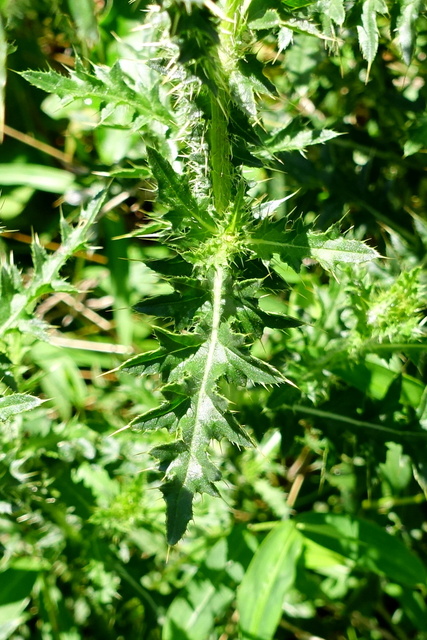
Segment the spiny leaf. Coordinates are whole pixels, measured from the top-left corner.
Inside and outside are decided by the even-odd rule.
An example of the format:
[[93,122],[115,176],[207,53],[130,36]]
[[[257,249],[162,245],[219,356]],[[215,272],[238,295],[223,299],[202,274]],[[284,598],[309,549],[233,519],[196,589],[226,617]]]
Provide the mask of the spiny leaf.
[[378,48],[379,33],[377,23],[377,13],[384,14],[388,12],[387,6],[384,0],[364,0],[362,15],[362,25],[357,27],[359,42],[363,57],[368,63],[367,77],[369,77],[370,68],[375,58]]
[[247,241],[249,246],[260,259],[269,260],[276,254],[294,269],[299,271],[303,259],[309,257],[315,259],[326,269],[333,271],[337,264],[344,263],[358,264],[370,261],[380,256],[376,250],[359,241],[340,236],[336,238],[336,233],[333,229],[323,233],[317,233],[303,228],[301,224],[296,225],[293,229],[287,230],[283,221],[272,223],[265,221],[253,234]]
[[[167,402],[134,419],[130,426],[145,429],[167,428],[178,436],[179,440],[164,447],[154,449],[152,453],[161,459],[161,468],[165,473],[165,482],[162,489],[167,505],[168,539],[172,545],[182,536],[192,515],[192,500],[196,492],[216,493],[214,482],[220,478],[219,473],[208,459],[207,449],[211,439],[220,440],[224,438],[239,446],[251,446],[251,440],[228,409],[228,401],[218,394],[217,384],[222,377],[234,384],[244,384],[248,379],[252,383],[275,384],[286,380],[276,369],[245,352],[245,336],[234,332],[231,327],[237,300],[243,314],[251,313],[251,322],[246,321],[248,329],[259,328],[268,316],[249,301],[255,290],[255,282],[246,282],[234,293],[229,291],[229,278],[225,267],[216,266],[205,282],[211,289],[210,299],[201,308],[197,333],[177,333],[156,329],[160,345],[156,351],[137,356],[122,365],[122,369],[135,373],[158,373],[165,384],[161,390]],[[159,304],[165,305],[163,296]],[[180,304],[182,310],[183,302],[181,297]],[[166,307],[169,316],[171,311]]]
[[132,108],[135,113],[151,119],[154,117],[161,122],[171,124],[171,115],[158,99],[150,92],[149,96],[132,88],[131,82],[122,69],[119,63],[115,63],[111,68],[92,65],[93,73],[89,73],[82,64],[79,58],[76,58],[75,69],[70,71],[68,76],[60,74],[52,70],[46,72],[38,71],[29,71],[21,72],[22,76],[33,85],[49,93],[55,94],[63,101],[67,103],[79,98],[86,99],[97,99],[104,103],[111,105],[125,104]]
[[101,189],[93,197],[81,214],[79,222],[74,228],[62,221],[63,241],[58,250],[48,256],[36,238],[33,243],[32,252],[34,263],[34,272],[28,284],[25,288],[19,270],[12,264],[3,264],[0,273],[0,293],[2,297],[2,303],[0,307],[0,336],[20,326],[22,330],[27,330],[41,338],[46,325],[42,324],[28,315],[42,295],[55,291],[69,290],[69,285],[59,278],[60,271],[66,262],[73,254],[86,246],[91,228],[103,204],[106,194],[105,190]]
[[170,332],[164,329],[156,328],[155,331],[161,345],[159,349],[141,354],[135,356],[120,366],[121,370],[137,375],[157,373],[160,372],[167,379],[173,369],[181,362],[194,354],[203,342],[203,337],[197,334],[178,334]]
[[43,400],[30,395],[18,393],[0,398],[0,421],[5,421],[20,413],[28,411],[38,406],[43,403]]
[[210,231],[215,231],[216,227],[214,222],[206,210],[201,209],[192,194],[189,186],[184,176],[178,175],[167,160],[158,152],[150,146],[147,151],[151,167],[152,167],[154,176],[158,183],[162,201],[169,205],[177,215],[178,226],[183,225],[197,224]]
[[[264,141],[265,148],[269,154],[273,154],[283,152],[296,151],[294,150],[302,151],[308,146],[323,143],[336,137],[342,134],[327,129],[311,130],[306,128],[302,128],[300,123],[295,119],[289,125],[277,132],[268,139]],[[260,152],[256,155],[264,155],[266,152]]]
[[200,307],[206,302],[208,298],[206,292],[194,287],[189,286],[185,288],[182,294],[177,292],[167,295],[162,295],[142,301],[135,306],[135,310],[138,312],[163,318],[172,318],[176,320],[178,327],[185,327],[191,324],[195,315]]

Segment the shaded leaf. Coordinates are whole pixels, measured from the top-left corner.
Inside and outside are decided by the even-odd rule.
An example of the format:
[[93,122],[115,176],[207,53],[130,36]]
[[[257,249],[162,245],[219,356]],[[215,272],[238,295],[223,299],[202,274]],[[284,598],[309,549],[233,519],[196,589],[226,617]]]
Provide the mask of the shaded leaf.
[[402,541],[386,532],[383,528],[372,522],[347,515],[312,513],[302,514],[297,519],[297,527],[303,536],[319,545],[327,548],[352,561],[356,567],[382,574],[399,583],[414,587],[420,584],[426,584],[427,578],[427,570],[419,558],[404,545]]

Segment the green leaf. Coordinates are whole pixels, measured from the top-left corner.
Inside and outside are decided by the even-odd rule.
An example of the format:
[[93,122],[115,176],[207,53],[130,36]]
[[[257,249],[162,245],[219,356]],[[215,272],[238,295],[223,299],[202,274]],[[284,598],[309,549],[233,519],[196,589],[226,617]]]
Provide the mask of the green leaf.
[[251,21],[248,24],[249,28],[256,30],[266,30],[281,26],[281,19],[277,11],[273,9],[267,9],[262,17]]
[[62,75],[52,70],[46,72],[34,71],[21,72],[22,76],[30,83],[48,93],[57,95],[63,102],[68,103],[78,98],[87,99],[99,99],[101,104],[116,105],[127,105],[133,109],[134,113],[150,119],[154,118],[166,124],[171,124],[171,116],[169,112],[162,104],[153,92],[146,94],[142,93],[132,86],[132,82],[123,70],[118,62],[111,67],[92,65],[93,73],[86,71],[79,58],[76,58],[75,70],[69,70],[69,76]]
[[427,118],[421,115],[416,121],[412,123],[410,127],[408,128],[407,139],[404,144],[404,156],[407,157],[427,148]]
[[403,449],[402,445],[392,442],[386,443],[387,449],[386,462],[379,465],[382,477],[388,484],[392,491],[398,493],[406,488],[411,480],[413,474],[411,460],[408,456],[403,454]]
[[189,286],[185,288],[182,294],[178,292],[147,299],[138,303],[134,308],[137,312],[164,318],[175,318],[178,327],[190,325],[199,308],[206,302],[207,298],[206,292]]
[[256,118],[257,114],[257,104],[255,99],[253,83],[250,78],[248,78],[238,71],[234,70],[230,75],[229,81],[232,95],[237,105],[251,118]]
[[[239,446],[251,446],[251,439],[240,426],[228,408],[228,401],[218,394],[217,383],[222,377],[234,384],[243,384],[246,380],[261,384],[275,384],[286,380],[278,371],[268,364],[245,353],[245,337],[232,331],[227,318],[231,311],[227,302],[228,275],[223,267],[217,266],[206,282],[212,285],[212,298],[204,306],[199,318],[198,333],[179,334],[156,329],[160,344],[159,350],[135,356],[120,368],[137,373],[160,373],[165,384],[161,390],[168,402],[138,417],[131,423],[132,427],[151,429],[166,428],[179,435],[177,442],[153,449],[152,454],[161,460],[161,468],[165,473],[165,482],[162,487],[167,505],[167,527],[169,544],[175,544],[183,534],[192,516],[192,503],[195,492],[217,494],[214,483],[221,477],[209,459],[207,449],[211,439],[220,440],[224,438]],[[247,284],[240,291],[240,299],[252,293],[254,287]],[[269,315],[258,310],[258,316],[260,323]],[[168,301],[161,297],[159,305],[167,305]],[[165,312],[170,315],[169,307],[165,306]]]
[[345,19],[345,15],[344,0],[320,0],[319,7],[326,16],[338,25],[341,26],[343,25]]
[[359,42],[363,57],[368,63],[368,68],[367,77],[369,77],[370,68],[375,58],[378,49],[379,33],[377,23],[377,13],[384,14],[388,12],[387,6],[384,0],[364,0],[362,14],[362,25],[357,27]]
[[268,201],[257,205],[252,208],[252,213],[254,217],[259,219],[263,219],[271,215],[278,210],[283,203],[294,196],[295,192],[285,197],[277,200]]
[[307,540],[329,549],[350,560],[356,568],[374,572],[386,576],[392,580],[411,587],[415,587],[420,584],[426,585],[427,579],[427,570],[419,558],[411,551],[396,537],[391,535],[375,523],[347,515],[312,513],[302,514],[297,519],[297,528]]
[[33,396],[25,394],[18,394],[18,393],[0,398],[0,421],[6,421],[16,415],[33,409],[43,403],[43,400]]
[[[248,531],[242,528],[234,526],[229,536],[220,538],[207,552],[192,579],[180,590],[167,611],[163,630],[162,640],[198,640],[210,637],[215,631],[217,621],[226,613],[227,609],[235,597],[235,585],[243,573],[250,558],[253,554],[254,540],[248,537]],[[247,543],[252,542],[251,549]]]
[[[34,272],[28,284],[24,287],[19,270],[12,264],[4,264],[0,272],[0,294],[2,298],[2,305],[0,305],[0,336],[11,330],[18,328],[24,329],[26,323],[26,329],[36,333],[42,338],[43,328],[37,318],[31,318],[27,315],[34,307],[40,297],[56,289],[64,289],[64,282],[58,278],[59,272],[70,257],[86,246],[91,228],[98,215],[106,196],[106,191],[102,189],[95,193],[85,209],[81,212],[79,222],[76,226],[72,227],[62,220],[61,225],[61,231],[63,235],[63,241],[59,249],[48,257],[41,246],[33,246],[32,251],[35,267]],[[38,245],[37,237],[33,244]]]
[[178,441],[171,446],[157,447],[152,453],[163,461],[165,468],[165,481],[161,487],[167,506],[167,536],[168,544],[174,545],[182,538],[192,517],[192,506],[194,494],[198,492],[218,496],[214,483],[220,479],[220,473],[210,461],[204,449],[200,447],[198,441],[189,450],[183,441]]
[[[397,20],[397,29],[402,56],[408,66],[411,62],[413,53],[415,36],[416,34],[415,30],[416,22],[420,15],[422,9],[424,8],[425,4],[422,0],[401,0],[401,5],[400,14]],[[411,155],[405,152],[405,155]]]
[[12,568],[10,568],[0,573],[0,640],[7,640],[18,626],[22,623],[24,619],[22,615],[26,607],[30,601],[30,596],[37,577],[37,571],[28,571]]
[[159,153],[155,149],[148,147],[147,152],[154,176],[158,183],[162,201],[170,207],[178,216],[178,222],[184,224],[195,223],[200,226],[209,231],[215,231],[216,227],[214,222],[208,212],[200,208],[196,200],[191,193],[188,183],[184,176],[178,175],[167,160]]
[[13,185],[23,185],[44,191],[55,193],[64,193],[73,187],[75,179],[74,174],[60,169],[27,163],[23,164],[17,163],[12,164],[0,164],[0,185],[8,186]]
[[[112,169],[106,173],[106,175],[116,178],[132,179],[141,180],[145,180],[152,177],[152,173],[147,166],[141,165],[142,166],[124,167],[125,168],[119,167]],[[103,172],[102,175],[105,175]]]
[[305,229],[299,224],[290,230],[286,230],[286,223],[279,221],[272,223],[265,220],[246,242],[259,258],[270,261],[276,254],[284,262],[299,272],[302,260],[309,257],[318,261],[325,269],[333,271],[338,264],[359,264],[371,261],[379,257],[378,251],[357,240],[349,239],[342,236],[336,238],[336,231],[332,229],[324,233],[316,233]]
[[342,134],[327,129],[315,130],[310,130],[302,126],[298,120],[294,120],[288,125],[276,133],[264,142],[266,150],[271,154],[294,151],[303,151],[308,146],[318,144],[322,144]]
[[239,614],[239,624],[243,640],[271,640],[274,635],[282,614],[282,607],[284,596],[293,587],[296,576],[296,568],[303,549],[303,538],[296,529],[295,524],[288,520],[275,526],[262,543],[253,558],[237,592],[237,607]]

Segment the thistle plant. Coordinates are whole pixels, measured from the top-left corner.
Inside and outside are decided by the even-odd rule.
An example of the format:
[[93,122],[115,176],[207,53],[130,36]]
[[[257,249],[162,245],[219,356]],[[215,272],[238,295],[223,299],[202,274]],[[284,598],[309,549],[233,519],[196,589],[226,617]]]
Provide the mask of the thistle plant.
[[299,8],[308,3],[286,1],[272,7],[236,0],[226,0],[219,5],[212,2],[170,2],[152,9],[145,21],[152,39],[151,56],[137,61],[134,77],[118,64],[111,69],[94,65],[89,68],[78,61],[68,77],[52,71],[23,73],[30,82],[68,101],[78,98],[91,99],[99,110],[99,124],[118,122],[116,110],[122,109],[123,127],[142,136],[149,168],[143,166],[140,176],[151,179],[157,191],[151,222],[139,233],[168,247],[170,258],[148,263],[173,289],[173,293],[144,300],[135,308],[141,313],[173,321],[173,326],[156,325],[153,330],[158,342],[158,349],[136,355],[121,366],[122,371],[157,376],[163,403],[134,419],[129,426],[138,431],[168,429],[171,441],[151,450],[164,475],[161,489],[167,504],[167,535],[170,545],[181,539],[192,516],[193,497],[197,493],[216,495],[220,471],[210,460],[210,441],[224,439],[239,447],[250,447],[253,442],[221,389],[222,379],[234,386],[294,384],[284,373],[252,355],[250,346],[261,337],[266,327],[282,330],[299,325],[295,317],[264,311],[261,300],[265,293],[284,289],[279,273],[284,264],[298,272],[305,259],[315,260],[324,268],[334,273],[340,263],[360,264],[377,258],[376,249],[342,234],[336,226],[321,233],[305,223],[301,212],[278,216],[282,204],[289,196],[265,201],[252,198],[244,167],[266,165],[272,170],[286,171],[286,152],[329,140],[338,134],[329,130],[308,130],[298,121],[284,123],[270,131],[263,122],[264,100],[278,100],[277,92],[254,53],[254,45],[269,28],[275,30],[281,52],[296,30],[334,40],[320,32]]

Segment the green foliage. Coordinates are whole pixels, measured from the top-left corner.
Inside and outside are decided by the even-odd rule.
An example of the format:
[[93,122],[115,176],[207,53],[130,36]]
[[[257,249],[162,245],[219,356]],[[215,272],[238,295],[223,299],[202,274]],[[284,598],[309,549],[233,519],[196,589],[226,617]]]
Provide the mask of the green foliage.
[[6,136],[1,152],[2,218],[0,290],[0,543],[2,547],[0,605],[0,639],[143,638],[151,640],[342,638],[425,640],[427,636],[425,507],[427,479],[424,449],[427,422],[425,310],[425,117],[425,3],[419,1],[223,0],[219,2],[107,3],[83,0],[0,2],[0,110],[6,100]]

